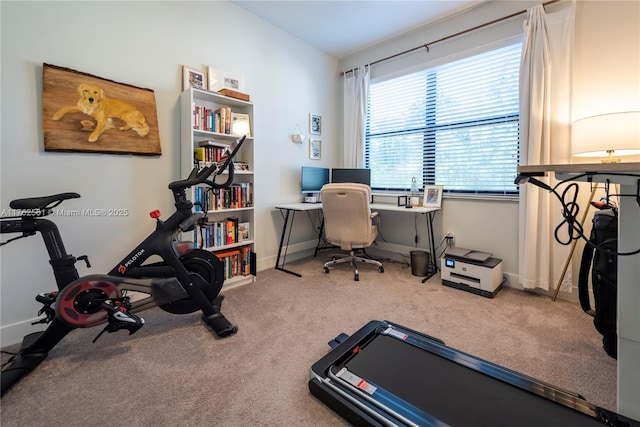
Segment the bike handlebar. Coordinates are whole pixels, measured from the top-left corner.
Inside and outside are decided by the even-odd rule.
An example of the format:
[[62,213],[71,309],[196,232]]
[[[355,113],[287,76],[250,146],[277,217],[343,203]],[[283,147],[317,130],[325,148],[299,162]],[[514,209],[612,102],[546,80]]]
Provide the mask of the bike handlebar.
[[[233,159],[245,140],[247,136],[241,136],[243,137],[235,141],[233,148],[229,147],[231,151],[224,161],[218,162],[211,165],[200,170],[195,166],[189,175],[186,179],[173,182],[169,184],[169,189],[176,190],[185,189],[200,184],[206,184],[214,188],[226,188],[233,182],[234,176],[234,172]],[[215,178],[223,173],[227,168],[229,172],[227,180],[221,184],[215,183]],[[212,179],[206,179],[212,176]]]

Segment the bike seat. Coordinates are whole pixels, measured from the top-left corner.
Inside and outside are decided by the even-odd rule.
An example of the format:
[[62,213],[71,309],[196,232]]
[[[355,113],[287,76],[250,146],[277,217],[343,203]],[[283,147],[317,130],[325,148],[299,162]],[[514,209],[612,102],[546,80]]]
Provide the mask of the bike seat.
[[33,210],[43,210],[49,207],[53,203],[59,203],[67,199],[80,198],[80,194],[68,192],[49,196],[17,199],[10,202],[10,206],[12,209]]

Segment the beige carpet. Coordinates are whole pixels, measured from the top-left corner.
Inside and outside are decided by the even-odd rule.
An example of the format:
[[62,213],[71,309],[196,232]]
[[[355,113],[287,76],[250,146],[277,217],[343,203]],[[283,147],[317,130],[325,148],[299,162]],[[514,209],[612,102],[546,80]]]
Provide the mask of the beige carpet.
[[578,304],[506,288],[492,300],[441,285],[438,275],[424,284],[403,265],[386,262],[383,275],[371,267],[361,267],[360,282],[354,282],[349,265],[343,265],[327,274],[322,273],[322,260],[331,256],[325,251],[319,258],[308,258],[287,266],[303,275],[302,279],[276,270],[261,271],[255,284],[225,291],[224,314],[240,327],[237,335],[222,340],[214,339],[195,314],[175,316],[156,308],[142,313],[147,323],[137,334],[128,337],[124,331],[105,335],[95,344],[90,344],[100,327],[72,331],[38,368],[11,389],[1,400],[1,426],[102,426],[111,425],[152,426],[342,426],[344,422],[308,392],[307,384],[311,365],[330,350],[326,343],[341,332],[352,333],[371,320],[389,320],[437,337],[450,346],[580,394],[594,404],[616,411],[616,362],[601,349],[601,338],[592,325],[592,318],[582,312]]

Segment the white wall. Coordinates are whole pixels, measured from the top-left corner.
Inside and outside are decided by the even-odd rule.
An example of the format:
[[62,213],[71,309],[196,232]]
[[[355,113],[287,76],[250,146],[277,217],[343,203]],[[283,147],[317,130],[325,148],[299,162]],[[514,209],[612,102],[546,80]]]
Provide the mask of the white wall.
[[[154,223],[147,213],[160,208],[165,216],[172,211],[172,197],[166,185],[179,177],[180,129],[179,96],[182,89],[182,64],[198,67],[215,66],[242,74],[246,82],[245,89],[255,104],[256,189],[255,202],[258,238],[256,246],[259,270],[274,266],[282,220],[272,209],[275,203],[300,200],[299,173],[301,164],[330,165],[336,162],[334,109],[337,68],[334,59],[226,1],[206,2],[23,2],[1,1],[1,180],[0,208],[9,210],[9,202],[15,198],[46,195],[69,191],[79,192],[83,198],[65,202],[63,206],[70,209],[93,208],[126,208],[131,213],[126,217],[55,217],[64,238],[67,251],[76,256],[88,254],[94,268],[87,269],[82,262],[76,264],[81,274],[106,273],[154,228]],[[41,125],[42,63],[54,64],[155,91],[162,156],[151,158],[123,155],[44,152]],[[2,345],[19,341],[25,333],[36,330],[30,325],[39,307],[34,298],[37,293],[54,290],[55,285],[41,237],[37,236],[9,244],[0,249],[0,317]],[[297,123],[306,132],[309,112],[323,115],[323,160],[309,161],[307,146],[290,142],[289,136]]]
[[[510,285],[517,286],[518,255],[518,209],[516,200],[478,200],[459,198],[444,198],[442,210],[436,214],[434,224],[435,244],[439,244],[446,232],[454,231],[457,246],[486,251],[503,260],[503,272],[508,276]],[[444,20],[438,21],[356,53],[339,61],[339,70],[344,71],[431,42],[526,9],[528,5],[538,3],[531,1],[512,2],[488,2]],[[371,66],[371,79],[396,75],[403,70],[436,65],[452,58],[452,53],[457,54],[475,49],[479,46],[493,43],[502,39],[522,36],[522,24],[525,14],[504,22],[440,43],[429,46],[429,51],[422,49]],[[384,238],[394,245],[405,246],[405,255],[414,246],[415,230],[413,222],[408,224],[397,215],[384,221]],[[418,235],[418,246],[425,249],[427,236]]]
[[[578,0],[576,7],[573,102],[573,118],[577,119],[590,115],[613,111],[640,110],[640,1],[598,1]],[[436,246],[448,231],[455,232],[457,246],[489,251],[503,260],[503,271],[508,276],[510,285],[518,287],[518,201],[493,201],[444,198],[442,211],[438,213],[434,222]],[[339,60],[339,71],[348,70],[442,38],[524,10],[541,1],[490,1],[448,19],[432,23]],[[371,69],[372,78],[391,75],[404,69],[421,66],[425,63],[436,64],[450,57],[452,52],[460,52],[506,37],[522,34],[523,14],[456,38],[430,46],[428,52],[424,49],[373,65]],[[393,218],[384,221],[384,237],[396,245],[405,245],[405,255],[413,245],[415,233],[414,225]],[[573,278],[574,288],[571,294],[560,292],[560,298],[576,299],[577,273],[583,244],[579,243],[573,259]],[[589,186],[583,186],[581,200],[586,201],[589,193]],[[426,237],[419,236],[419,246],[426,247]],[[556,4],[547,7],[549,11],[562,5]],[[586,225],[587,234],[590,229],[590,218]],[[341,96],[341,84],[337,89]],[[337,121],[341,127],[340,115]]]

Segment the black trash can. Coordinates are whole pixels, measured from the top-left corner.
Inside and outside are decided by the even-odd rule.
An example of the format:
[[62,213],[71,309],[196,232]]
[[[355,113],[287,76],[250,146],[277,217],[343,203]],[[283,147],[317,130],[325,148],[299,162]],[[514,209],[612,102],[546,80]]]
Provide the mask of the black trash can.
[[412,275],[416,276],[423,277],[427,276],[429,269],[429,253],[424,251],[410,251]]

